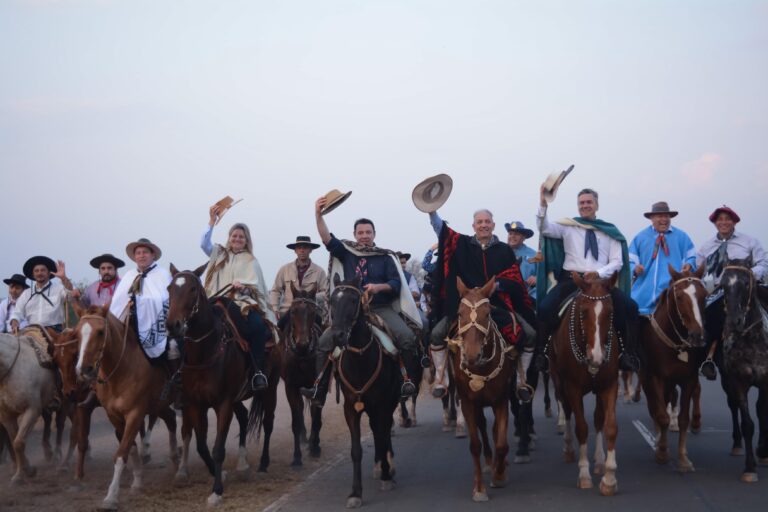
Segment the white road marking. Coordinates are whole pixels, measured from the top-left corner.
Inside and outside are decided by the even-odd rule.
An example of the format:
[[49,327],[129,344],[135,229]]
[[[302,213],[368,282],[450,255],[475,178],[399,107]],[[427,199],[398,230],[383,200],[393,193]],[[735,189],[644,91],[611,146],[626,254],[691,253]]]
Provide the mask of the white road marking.
[[632,422],[635,427],[651,448],[654,452],[656,448],[655,437],[645,426],[640,420],[636,419],[632,421]]

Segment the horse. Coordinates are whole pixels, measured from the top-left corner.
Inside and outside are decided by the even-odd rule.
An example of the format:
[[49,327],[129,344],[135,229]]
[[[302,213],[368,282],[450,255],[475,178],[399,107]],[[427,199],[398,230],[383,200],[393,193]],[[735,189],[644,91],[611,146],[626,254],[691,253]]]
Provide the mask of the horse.
[[677,407],[676,388],[680,388],[679,401],[680,407],[678,417],[679,432],[677,468],[679,472],[690,472],[695,470],[687,454],[687,433],[690,422],[690,406],[698,384],[698,369],[705,357],[703,315],[707,292],[701,280],[704,270],[703,265],[694,273],[689,271],[678,272],[669,264],[670,284],[660,296],[654,311],[650,316],[641,318],[638,331],[641,349],[642,364],[640,378],[647,400],[648,411],[653,419],[658,433],[655,452],[656,461],[660,464],[666,464],[669,460],[667,434],[670,427],[670,415],[667,411],[667,404],[671,403],[672,408]]
[[399,402],[402,377],[398,362],[387,354],[376,338],[367,317],[368,295],[361,290],[359,276],[343,281],[335,273],[334,278],[334,288],[329,297],[331,324],[329,328],[336,346],[335,375],[344,396],[344,412],[351,439],[351,456],[353,464],[353,480],[352,491],[345,502],[348,509],[362,506],[362,474],[361,465],[362,453],[360,423],[363,411],[367,413],[374,438],[375,452],[374,476],[380,479],[381,490],[387,491],[393,489],[394,457],[391,436],[394,412]]
[[641,398],[641,393],[642,389],[641,380],[639,374],[637,384],[633,384],[634,379],[636,372],[627,370],[620,370],[620,376],[623,387],[623,397],[624,403],[639,402]]
[[[615,445],[618,431],[616,417],[616,403],[618,392],[618,347],[622,342],[615,331],[613,319],[613,304],[610,292],[617,279],[616,273],[609,279],[585,280],[576,273],[571,274],[579,290],[568,308],[568,312],[549,341],[550,371],[566,422],[564,441],[564,456],[566,463],[575,461],[570,424],[571,414],[575,415],[577,437],[579,444],[579,466],[578,487],[582,489],[593,488],[593,483],[590,474],[587,450],[588,427],[585,417],[583,396],[590,391],[596,394],[596,406],[594,416],[596,432],[595,463],[595,474],[604,473],[599,485],[600,493],[607,496],[614,495],[617,489]],[[607,459],[604,453],[602,432],[604,432],[607,451]]]
[[741,418],[741,431],[745,446],[745,467],[741,477],[741,482],[752,483],[758,480],[753,439],[755,427],[749,411],[748,392],[751,387],[758,387],[757,413],[760,429],[757,451],[757,462],[768,465],[768,314],[761,303],[758,294],[758,285],[748,260],[730,260],[723,270],[719,284],[723,290],[725,310],[725,323],[723,333],[723,353],[721,369],[721,376],[729,401],[736,405]]
[[514,373],[513,362],[509,355],[513,347],[507,344],[492,319],[489,299],[494,291],[495,275],[481,288],[468,289],[458,276],[457,287],[461,300],[459,305],[457,330],[449,341],[457,391],[470,438],[470,449],[474,465],[474,477],[472,499],[477,502],[489,500],[483,477],[480,457],[482,448],[479,432],[484,426],[483,407],[492,407],[495,416],[493,435],[495,450],[492,466],[491,487],[504,487],[507,479],[507,456],[509,449],[507,438],[510,388]]
[[25,453],[27,436],[32,429],[43,410],[53,399],[56,387],[54,371],[41,365],[38,353],[39,349],[31,337],[23,335],[0,334],[0,423],[4,427],[11,442],[16,470],[11,479],[12,484],[22,483],[24,476],[35,477],[36,469],[30,465]]
[[101,506],[104,510],[116,510],[118,506],[120,479],[130,456],[132,461],[133,479],[131,490],[139,490],[142,486],[143,468],[134,440],[149,413],[164,419],[169,431],[170,458],[174,464],[178,463],[175,415],[169,407],[169,397],[160,398],[168,378],[165,369],[151,364],[145,355],[135,332],[128,324],[124,324],[109,312],[109,306],[90,306],[86,311],[76,304],[75,308],[80,320],[75,328],[79,344],[79,351],[76,369],[78,377],[87,385],[96,384],[96,394],[116,432],[119,444],[114,456],[114,468],[112,480]]
[[[316,321],[319,307],[316,301],[317,285],[313,285],[308,291],[296,289],[293,282],[290,282],[293,299],[289,310],[290,320],[285,326],[281,337],[286,341],[278,347],[281,353],[281,363],[280,373],[285,385],[285,394],[291,410],[292,420],[291,425],[294,438],[294,448],[292,466],[297,467],[302,465],[301,439],[306,433],[303,407],[304,401],[299,391],[300,387],[312,387],[315,377],[315,351],[321,328]],[[310,407],[311,431],[309,439],[309,452],[311,457],[319,457],[321,452],[319,441],[319,435],[322,424],[322,407]]]

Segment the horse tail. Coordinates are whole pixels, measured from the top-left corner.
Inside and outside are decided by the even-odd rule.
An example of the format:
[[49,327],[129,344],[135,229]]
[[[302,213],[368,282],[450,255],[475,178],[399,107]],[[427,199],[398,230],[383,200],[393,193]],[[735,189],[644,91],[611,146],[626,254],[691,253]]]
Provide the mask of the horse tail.
[[264,413],[263,392],[254,394],[248,416],[247,432],[249,437],[253,438],[255,436],[257,441],[262,428]]

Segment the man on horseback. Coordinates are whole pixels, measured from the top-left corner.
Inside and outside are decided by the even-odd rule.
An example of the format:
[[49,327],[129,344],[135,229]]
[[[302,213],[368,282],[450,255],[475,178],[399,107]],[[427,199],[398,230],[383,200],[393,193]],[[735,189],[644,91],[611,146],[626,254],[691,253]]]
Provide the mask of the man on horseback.
[[[475,232],[473,236],[459,234],[450,228],[434,210],[430,214],[430,222],[439,239],[438,258],[435,280],[433,312],[439,320],[430,334],[431,353],[436,370],[433,396],[440,398],[447,392],[444,376],[446,356],[446,337],[457,315],[460,299],[457,287],[458,276],[468,288],[483,287],[492,277],[496,278],[495,289],[490,299],[492,307],[491,317],[507,342],[517,346],[523,365],[522,375],[526,373],[531,360],[535,339],[531,332],[527,334],[518,320],[523,319],[530,327],[535,326],[535,315],[532,302],[521,275],[516,253],[509,245],[502,242],[492,233],[495,227],[492,212],[482,209],[474,213],[472,227]],[[517,389],[521,399],[527,401],[531,391],[524,385]]]
[[[401,288],[408,285],[402,282],[392,252],[375,246],[374,240],[376,235],[374,224],[370,219],[360,218],[354,223],[353,232],[356,242],[342,241],[331,234],[323,216],[328,197],[324,196],[315,201],[315,215],[318,232],[323,243],[331,254],[332,262],[334,257],[342,264],[345,280],[360,275],[362,288],[371,298],[369,305],[371,311],[381,318],[394,335],[394,341],[402,356],[407,374],[416,375],[417,356],[416,335],[396,311],[394,303],[401,300]],[[316,370],[320,377],[313,388],[302,388],[302,394],[310,398],[319,406],[324,405],[330,373],[327,369],[326,361],[334,348],[334,340],[330,330],[326,330],[318,341],[316,356]],[[414,395],[418,389],[409,378],[405,378],[401,388],[401,398],[407,398]]]
[[[16,303],[23,291],[30,287],[27,285],[25,277],[19,274],[14,274],[9,278],[2,280],[8,287],[8,297],[0,302],[0,332],[4,333],[12,330],[10,325],[11,315],[15,309]],[[26,320],[22,320],[19,327],[23,328],[27,326]]]
[[293,300],[293,294],[290,284],[293,283],[297,290],[309,291],[315,285],[317,289],[316,300],[319,306],[318,311],[318,323],[322,323],[321,311],[323,302],[327,301],[328,283],[326,272],[319,266],[310,260],[310,255],[313,250],[319,247],[319,244],[313,243],[309,236],[297,236],[295,242],[285,246],[295,251],[297,259],[282,266],[277,273],[274,284],[270,292],[270,301],[272,308],[278,316],[278,328],[282,332],[290,317],[290,307]]
[[[543,243],[544,263],[539,265],[538,284],[538,312],[541,340],[546,340],[558,325],[558,314],[564,301],[578,290],[570,272],[576,272],[588,279],[609,278],[614,272],[619,272],[619,285],[611,291],[614,308],[614,324],[625,344],[618,361],[622,370],[635,371],[639,370],[639,361],[636,354],[636,333],[637,305],[629,296],[631,281],[626,240],[616,226],[597,218],[598,193],[591,189],[583,189],[578,193],[577,203],[580,216],[551,223],[546,216],[548,204],[543,184],[540,193],[540,207],[537,213],[537,221],[541,235],[545,237]],[[550,278],[558,282],[551,290],[546,290]]]
[[94,258],[90,261],[90,265],[99,271],[99,279],[91,284],[86,288],[81,300],[82,305],[87,308],[90,305],[103,306],[110,302],[120,281],[117,270],[125,265],[124,261],[110,254],[104,254]]
[[536,256],[536,251],[529,247],[524,243],[526,239],[531,238],[534,234],[533,230],[526,228],[522,222],[518,221],[514,221],[510,223],[505,223],[505,228],[508,234],[507,241],[508,245],[513,249],[518,260],[521,274],[527,288],[528,293],[532,300],[536,301],[536,284],[538,263],[532,262],[529,260]]
[[677,271],[686,271],[695,269],[696,265],[694,244],[686,233],[678,228],[672,229],[671,219],[679,214],[670,210],[666,202],[657,202],[652,205],[651,211],[644,213],[645,217],[651,220],[651,225],[640,232],[634,237],[629,247],[630,270],[634,279],[630,297],[638,304],[639,313],[643,315],[651,315],[655,309],[658,298],[669,285],[670,277],[668,270],[668,263]]
[[761,244],[756,238],[735,230],[735,226],[740,220],[739,214],[727,206],[724,205],[715,209],[708,219],[716,226],[717,233],[701,245],[696,255],[696,265],[705,265],[705,280],[711,293],[705,312],[705,327],[708,355],[700,370],[707,379],[714,380],[717,373],[713,358],[713,352],[721,353],[720,342],[725,321],[724,299],[719,289],[720,280],[724,267],[728,265],[728,261],[734,259],[744,259],[752,262],[752,271],[757,282],[768,274],[768,258]]
[[[11,332],[17,334],[22,321],[33,324],[49,327],[58,332],[63,330],[66,302],[69,296],[79,298],[79,292],[74,289],[72,284],[66,275],[64,262],[59,260],[56,264],[51,258],[43,256],[35,256],[26,261],[22,270],[26,277],[34,282],[33,286],[27,289],[20,295],[10,321]],[[51,281],[52,277],[58,277],[60,282]]]

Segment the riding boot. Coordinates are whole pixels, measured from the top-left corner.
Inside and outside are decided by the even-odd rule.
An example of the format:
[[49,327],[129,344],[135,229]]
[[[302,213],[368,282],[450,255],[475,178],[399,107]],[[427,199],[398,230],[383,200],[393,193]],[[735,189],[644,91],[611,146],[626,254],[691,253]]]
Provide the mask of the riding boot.
[[323,407],[326,399],[331,373],[331,365],[327,354],[317,349],[316,356],[316,372],[317,376],[314,384],[311,388],[300,387],[300,393],[305,397],[311,399],[311,405],[317,407]]
[[253,348],[250,352],[253,369],[254,372],[250,383],[252,392],[261,392],[268,388],[268,380],[264,372],[265,368],[265,354],[255,354]]
[[552,330],[547,322],[540,321],[538,322],[536,346],[535,351],[534,364],[536,369],[541,372],[547,372],[549,369],[549,361],[547,353],[548,345]]
[[518,355],[521,359],[517,370],[522,373],[518,376],[518,380],[516,390],[516,396],[521,402],[526,403],[530,402],[533,398],[534,390],[532,386],[528,384],[526,378],[528,369],[530,366],[533,356],[533,347],[523,347],[522,352]]
[[416,370],[418,363],[415,354],[409,351],[401,351],[401,371],[403,375],[403,384],[401,385],[400,396],[401,401],[405,401],[409,398],[417,395],[418,391],[416,384],[411,378],[412,375],[418,375]]
[[447,392],[447,387],[445,383],[445,373],[447,358],[447,347],[437,347],[433,345],[429,347],[435,367],[435,378],[432,393],[433,397],[438,398],[442,398]]
[[618,333],[624,342],[623,349],[619,357],[619,366],[621,370],[626,371],[638,372],[640,368],[640,363],[637,354],[636,329],[630,322],[627,322],[623,329],[623,332]]

